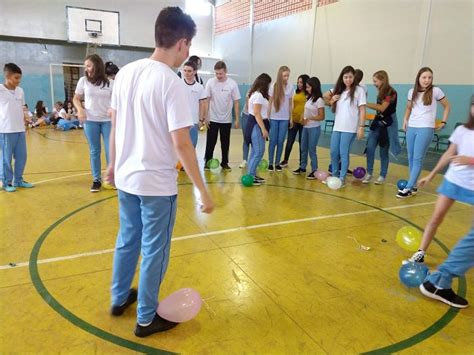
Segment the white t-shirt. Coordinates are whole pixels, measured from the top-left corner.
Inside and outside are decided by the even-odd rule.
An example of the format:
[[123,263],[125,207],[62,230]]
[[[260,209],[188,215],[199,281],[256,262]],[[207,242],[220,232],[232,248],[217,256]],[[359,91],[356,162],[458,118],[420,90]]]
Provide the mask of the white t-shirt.
[[[458,165],[450,164],[445,176],[447,180],[457,185],[472,191],[474,191],[474,165]],[[458,126],[449,138],[449,141],[457,146],[457,155],[462,155],[472,157],[474,157],[474,131],[463,126]]]
[[354,95],[354,99],[351,101],[349,94],[349,90],[346,90],[342,93],[340,98],[337,102],[336,110],[335,115],[335,121],[333,130],[340,132],[356,133],[358,128],[359,122],[359,107],[366,104],[366,94],[361,86],[357,86]]
[[147,58],[130,63],[123,67],[116,76],[111,105],[112,109],[116,110],[116,144],[115,183],[117,188],[131,194],[145,196],[171,196],[177,194],[177,172],[176,168],[177,156],[171,138],[170,132],[187,127],[194,126],[187,91],[184,83],[171,68],[163,63]]
[[183,77],[183,81],[185,85],[188,92],[188,97],[190,105],[194,124],[199,124],[199,109],[200,101],[207,98],[205,92],[204,86],[196,81],[192,84],[188,84]]
[[25,98],[23,89],[21,87],[17,87],[13,90],[9,90],[2,84],[0,84],[0,133],[13,133],[24,132],[25,128],[23,107],[25,104]]
[[[289,120],[290,116],[290,105],[289,100],[292,99],[294,93],[294,89],[291,84],[287,84],[286,88],[285,86],[284,98],[280,105],[280,110],[277,112],[273,104],[271,109],[270,118],[276,120]],[[274,85],[272,82],[269,89],[269,96],[273,98],[274,90]]]
[[59,112],[55,109],[54,109],[52,113],[54,113],[52,114],[56,116],[54,117],[65,119],[67,118],[67,114],[65,109],[63,108],[61,108]]
[[[408,122],[408,127],[427,128],[435,128],[437,107],[437,102],[443,99],[445,95],[441,89],[437,87],[433,87],[433,92],[432,101],[431,105],[424,106],[423,99],[424,93],[420,92],[417,96],[416,102],[412,104],[412,110]],[[408,91],[408,98],[409,102],[412,98],[413,88]]]
[[86,115],[88,119],[86,120],[99,122],[110,121],[110,119],[107,115],[107,111],[110,107],[112,91],[114,82],[113,80],[109,80],[109,85],[93,85],[85,77],[81,77],[78,82],[75,93],[84,97]]
[[[322,98],[318,98],[314,103],[311,99],[306,101],[306,103],[304,107],[304,115],[305,119],[311,117],[317,116],[320,108],[324,108],[325,106],[324,100]],[[305,128],[311,128],[318,127],[321,125],[321,121],[318,121],[306,119],[307,123],[302,127]]]
[[253,93],[249,99],[248,106],[248,113],[254,116],[255,116],[254,109],[254,104],[260,104],[262,105],[261,110],[261,115],[263,119],[268,119],[268,115],[269,101],[259,92],[257,91]]
[[209,120],[213,122],[222,123],[232,123],[232,110],[234,101],[241,98],[237,83],[232,79],[228,77],[224,82],[219,82],[216,78],[212,78],[207,81],[205,89],[205,96],[210,99],[209,110]]

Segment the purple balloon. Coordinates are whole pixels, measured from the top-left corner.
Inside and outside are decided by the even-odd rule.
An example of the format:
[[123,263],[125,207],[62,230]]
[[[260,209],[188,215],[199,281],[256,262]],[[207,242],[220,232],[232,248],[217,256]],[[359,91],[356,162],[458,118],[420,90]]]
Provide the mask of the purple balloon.
[[316,171],[315,176],[318,180],[323,181],[324,181],[329,177],[329,173],[325,171]]
[[198,292],[190,288],[183,288],[173,293],[161,301],[156,312],[163,318],[173,322],[180,323],[188,321],[194,318],[200,311],[202,304],[202,299]]
[[362,179],[366,175],[366,171],[365,168],[361,167],[356,167],[353,172],[353,176],[357,179]]

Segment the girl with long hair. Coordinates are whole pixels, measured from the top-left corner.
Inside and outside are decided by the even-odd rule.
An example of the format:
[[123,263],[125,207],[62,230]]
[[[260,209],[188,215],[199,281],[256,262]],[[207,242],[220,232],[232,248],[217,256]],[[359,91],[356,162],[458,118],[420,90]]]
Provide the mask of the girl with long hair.
[[[289,83],[290,69],[286,66],[281,66],[278,71],[276,82],[270,88],[269,94],[270,98],[269,102],[270,104],[270,131],[269,154],[269,170],[283,171],[280,162],[280,161],[283,150],[284,143],[288,129],[291,113],[290,111],[293,93],[293,86]],[[276,149],[276,156],[275,153],[275,147]]]
[[[427,67],[423,67],[418,71],[415,82],[414,88],[410,89],[408,93],[408,101],[404,117],[403,128],[406,132],[406,136],[409,168],[409,177],[407,185],[404,189],[399,190],[396,196],[398,198],[407,198],[417,193],[417,188],[416,184],[422,168],[424,158],[434,135],[434,130],[444,128],[447,123],[448,116],[450,111],[450,105],[444,93],[439,87],[433,86],[433,71]],[[437,103],[440,102],[444,109],[442,121],[440,126],[436,128],[436,123]]]

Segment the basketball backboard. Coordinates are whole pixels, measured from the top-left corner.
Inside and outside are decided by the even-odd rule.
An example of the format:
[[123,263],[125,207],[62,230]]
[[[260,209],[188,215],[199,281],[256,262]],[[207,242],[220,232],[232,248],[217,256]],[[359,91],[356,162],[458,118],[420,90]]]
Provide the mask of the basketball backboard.
[[120,45],[120,36],[119,31],[120,21],[119,12],[103,10],[66,6],[67,26],[68,42],[101,44],[99,45]]

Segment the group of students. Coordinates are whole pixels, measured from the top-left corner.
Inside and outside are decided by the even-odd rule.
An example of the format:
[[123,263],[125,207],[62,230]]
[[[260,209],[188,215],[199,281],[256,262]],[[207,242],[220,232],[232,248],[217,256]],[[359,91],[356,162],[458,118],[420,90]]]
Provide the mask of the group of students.
[[[136,336],[143,337],[173,328],[178,324],[162,318],[157,313],[159,289],[168,265],[172,232],[176,217],[177,175],[175,164],[178,158],[200,194],[201,212],[212,213],[214,204],[199,171],[190,128],[208,125],[205,162],[211,160],[218,134],[221,134],[222,167],[228,170],[228,148],[233,109],[236,117],[235,126],[239,128],[238,101],[240,97],[236,82],[227,77],[227,70],[223,61],[215,64],[216,77],[208,81],[204,89],[196,85],[196,63],[188,60],[183,70],[183,80],[178,78],[172,68],[181,66],[187,57],[196,29],[194,21],[178,7],[167,7],[160,12],[155,24],[155,50],[151,57],[133,62],[122,68],[115,81],[107,77],[103,61],[95,54],[85,59],[86,75],[78,82],[73,102],[89,143],[94,182],[93,187],[100,191],[101,177],[100,154],[102,136],[108,165],[103,178],[118,189],[120,223],[114,257],[111,293],[111,314],[120,317],[138,298]],[[396,91],[390,87],[386,73],[381,71],[374,74],[374,83],[378,90],[377,104],[367,104],[365,91],[358,83],[355,70],[349,66],[343,69],[334,88],[323,95],[320,81],[315,77],[299,77],[296,95],[289,89],[289,68],[281,67],[272,90],[272,77],[264,73],[257,77],[248,94],[248,118],[244,125],[245,141],[251,148],[247,169],[259,185],[264,180],[256,175],[256,169],[265,152],[265,139],[271,138],[270,162],[281,166],[282,142],[289,128],[301,136],[301,153],[299,173],[304,172],[307,164],[302,155],[310,154],[312,178],[318,169],[316,149],[321,123],[325,118],[325,106],[330,105],[335,114],[335,124],[331,139],[332,174],[344,181],[349,165],[350,147],[355,138],[364,136],[366,106],[378,111],[370,131],[378,134],[372,138],[372,148],[392,143],[389,129],[395,122]],[[442,185],[433,217],[425,231],[422,247],[419,252],[422,256],[447,211],[455,199],[474,205],[474,111],[472,106],[467,124],[458,127],[450,137],[451,145],[436,167],[427,178],[420,180],[420,185],[427,183],[446,164],[451,163]],[[26,158],[24,94],[20,87],[21,69],[12,62],[4,66],[5,83],[0,85],[0,143],[3,161],[1,174],[4,189],[9,192],[34,186],[22,179]],[[429,135],[433,134],[436,100],[445,104],[443,119],[446,123],[449,105],[440,89],[432,87],[432,71],[424,67],[418,74],[415,89],[410,91],[404,121],[407,137],[411,184],[400,193],[409,194],[414,192]],[[451,280],[474,266],[474,229],[453,250],[444,264],[426,280],[421,289],[424,294],[457,307],[465,307],[468,303],[451,290]],[[131,287],[140,254],[141,262],[138,291]]]
[[82,125],[77,118],[77,113],[71,101],[64,102],[58,101],[54,104],[53,112],[49,113],[43,102],[38,100],[34,113],[27,111],[27,114],[29,118],[26,122],[30,128],[38,127],[43,124],[46,125],[53,125],[59,130],[66,131],[73,129],[83,128]]

